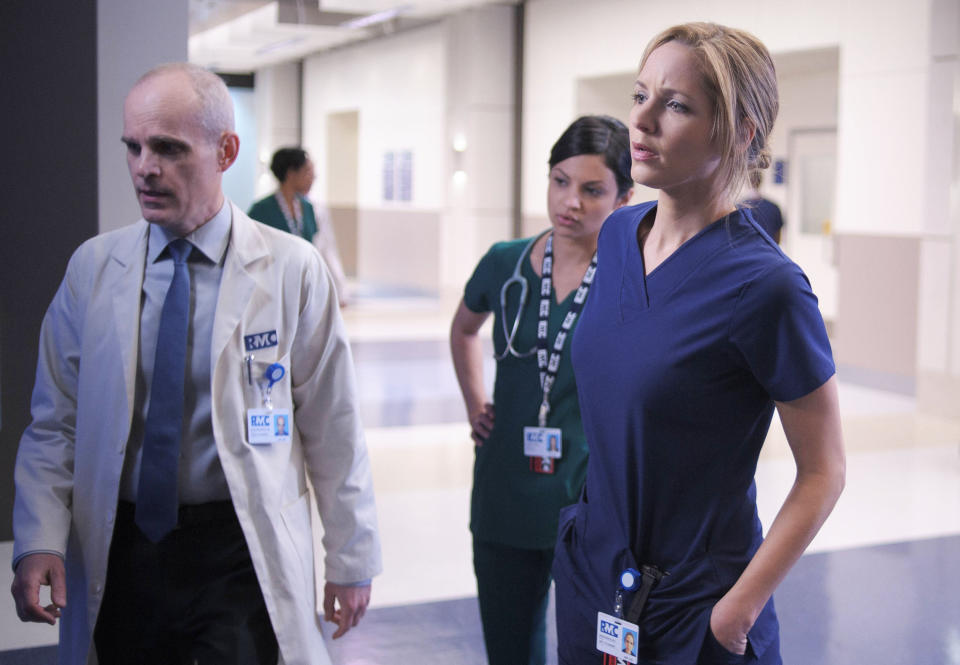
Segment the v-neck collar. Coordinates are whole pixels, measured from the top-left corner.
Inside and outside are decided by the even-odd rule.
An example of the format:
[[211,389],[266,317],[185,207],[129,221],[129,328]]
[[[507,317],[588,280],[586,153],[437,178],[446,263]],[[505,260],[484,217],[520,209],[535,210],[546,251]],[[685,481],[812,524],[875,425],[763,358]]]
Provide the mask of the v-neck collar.
[[[531,285],[536,284],[537,288],[532,291],[538,303],[540,300],[540,281],[542,278],[533,267],[529,255],[523,259],[524,268],[530,274],[526,275]],[[577,293],[576,287],[563,300],[557,301],[557,290],[553,285],[553,280],[550,280],[550,307],[561,307]]]
[[627,224],[624,258],[622,265],[620,300],[621,319],[626,320],[632,318],[631,313],[649,309],[666,300],[712,255],[723,249],[726,223],[741,213],[737,210],[709,224],[682,244],[648,274],[646,274],[642,248],[637,239],[638,229],[645,217],[655,211],[656,203],[642,210]]
[[[536,283],[538,286],[534,294],[539,302],[539,286],[541,283],[542,276],[538,274],[533,265],[531,257],[529,255],[524,258],[524,266],[529,273],[528,280],[531,276],[533,280],[531,284]],[[575,296],[580,284],[567,294],[567,295],[562,301],[558,301],[553,279],[551,279],[551,308],[556,307],[562,307]]]

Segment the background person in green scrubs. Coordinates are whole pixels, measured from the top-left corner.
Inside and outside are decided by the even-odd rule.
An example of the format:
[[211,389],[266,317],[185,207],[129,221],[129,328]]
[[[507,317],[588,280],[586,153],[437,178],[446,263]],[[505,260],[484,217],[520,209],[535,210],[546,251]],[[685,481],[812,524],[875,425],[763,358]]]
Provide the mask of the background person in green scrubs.
[[249,217],[265,224],[297,235],[314,244],[321,253],[332,275],[341,306],[345,306],[347,298],[346,281],[328,212],[322,207],[316,207],[306,198],[315,180],[314,166],[305,150],[298,147],[287,147],[278,149],[273,155],[270,168],[280,185],[276,192],[254,203],[248,212]]
[[[546,611],[559,509],[575,501],[584,482],[588,451],[581,423],[568,343],[574,329],[567,314],[578,312],[590,290],[598,234],[607,214],[628,202],[632,193],[628,131],[622,123],[607,116],[584,116],[568,127],[551,149],[547,205],[552,229],[538,237],[497,243],[484,255],[469,281],[451,327],[451,349],[476,448],[470,525],[474,540],[474,563],[486,648],[491,665],[543,664],[546,656]],[[492,311],[494,318],[494,348],[498,363],[492,404],[488,398],[483,377],[482,345],[478,332]],[[541,456],[525,445],[526,431],[560,433],[560,458],[548,457],[545,435]],[[543,373],[549,382],[546,410],[537,349],[541,320],[546,323]]]

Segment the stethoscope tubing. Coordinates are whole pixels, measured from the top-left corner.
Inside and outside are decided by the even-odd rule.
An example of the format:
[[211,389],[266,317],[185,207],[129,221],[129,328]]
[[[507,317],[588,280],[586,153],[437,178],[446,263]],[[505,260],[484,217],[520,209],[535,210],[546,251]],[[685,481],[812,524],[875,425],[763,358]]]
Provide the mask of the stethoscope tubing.
[[[501,323],[505,340],[505,347],[503,352],[499,354],[494,353],[495,360],[499,361],[511,356],[518,358],[528,357],[536,353],[537,349],[536,344],[528,352],[519,352],[513,346],[522,316],[523,311],[526,305],[529,289],[528,280],[521,275],[523,263],[532,250],[533,246],[539,239],[552,231],[552,227],[543,231],[529,241],[522,251],[512,274],[503,284],[500,291]],[[507,299],[510,289],[515,283],[520,285],[520,295],[519,306],[511,328],[508,330],[506,321]]]

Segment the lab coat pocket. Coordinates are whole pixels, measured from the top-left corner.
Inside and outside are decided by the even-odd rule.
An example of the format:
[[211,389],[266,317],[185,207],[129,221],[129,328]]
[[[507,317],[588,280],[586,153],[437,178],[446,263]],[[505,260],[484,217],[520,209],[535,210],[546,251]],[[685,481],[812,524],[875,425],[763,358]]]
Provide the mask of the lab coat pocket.
[[284,507],[281,511],[281,517],[290,541],[291,546],[295,550],[306,587],[304,588],[312,589],[314,584],[313,569],[313,542],[310,517],[309,492],[305,492],[298,499]]

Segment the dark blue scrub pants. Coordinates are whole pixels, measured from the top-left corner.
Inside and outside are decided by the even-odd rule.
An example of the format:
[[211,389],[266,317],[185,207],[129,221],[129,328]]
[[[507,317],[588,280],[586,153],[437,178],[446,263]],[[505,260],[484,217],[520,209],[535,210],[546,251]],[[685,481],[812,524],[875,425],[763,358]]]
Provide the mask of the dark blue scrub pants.
[[477,579],[480,610],[489,665],[544,665],[546,658],[546,611],[548,603],[554,549],[523,549],[474,539],[474,566]]

